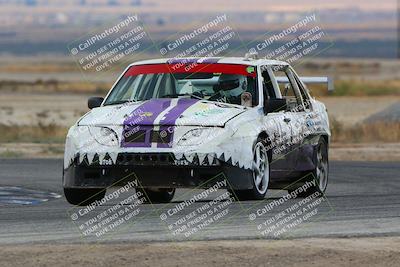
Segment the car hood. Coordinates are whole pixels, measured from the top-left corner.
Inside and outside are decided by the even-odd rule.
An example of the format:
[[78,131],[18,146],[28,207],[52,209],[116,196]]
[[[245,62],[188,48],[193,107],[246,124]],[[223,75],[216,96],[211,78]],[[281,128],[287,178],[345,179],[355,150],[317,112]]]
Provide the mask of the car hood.
[[82,118],[78,123],[80,125],[168,125],[191,126],[216,126],[223,127],[227,121],[246,111],[245,107],[237,105],[187,98],[174,98],[172,99],[153,99],[140,102],[117,105],[105,106],[93,109]]

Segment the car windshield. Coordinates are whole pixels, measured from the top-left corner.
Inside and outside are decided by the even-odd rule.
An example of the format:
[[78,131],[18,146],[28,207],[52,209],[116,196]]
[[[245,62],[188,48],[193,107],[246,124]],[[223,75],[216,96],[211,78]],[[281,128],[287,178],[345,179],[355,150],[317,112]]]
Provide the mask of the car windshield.
[[115,86],[105,101],[105,105],[119,104],[130,101],[141,101],[156,98],[173,98],[188,97],[241,105],[253,106],[257,105],[258,100],[256,67],[247,65],[233,64],[203,64],[195,63],[190,65],[180,64],[154,64],[131,66],[125,73]]

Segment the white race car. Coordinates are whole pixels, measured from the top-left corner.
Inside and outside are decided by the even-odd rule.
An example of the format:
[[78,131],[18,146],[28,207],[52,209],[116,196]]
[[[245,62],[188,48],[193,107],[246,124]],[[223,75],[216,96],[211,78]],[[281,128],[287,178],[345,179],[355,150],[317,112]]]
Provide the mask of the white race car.
[[167,202],[172,199],[176,188],[208,188],[210,179],[228,181],[226,188],[240,199],[263,199],[268,188],[294,190],[309,182],[310,187],[299,195],[305,196],[315,192],[325,192],[328,180],[328,151],[330,132],[325,105],[311,97],[305,83],[326,82],[331,90],[330,80],[325,77],[299,77],[289,64],[279,61],[246,57],[241,58],[188,58],[147,60],[130,64],[104,99],[100,97],[93,97],[88,100],[88,107],[92,110],[81,118],[70,128],[66,140],[63,177],[63,185],[66,198],[71,204],[86,205],[103,198],[108,186],[121,186],[133,179],[140,180],[140,190],[145,191],[150,200],[156,202]]

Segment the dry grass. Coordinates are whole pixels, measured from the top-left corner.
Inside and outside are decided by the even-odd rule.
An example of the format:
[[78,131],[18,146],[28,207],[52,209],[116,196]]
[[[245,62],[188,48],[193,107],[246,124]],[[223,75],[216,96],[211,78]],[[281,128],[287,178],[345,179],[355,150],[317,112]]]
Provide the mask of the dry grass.
[[[337,143],[374,143],[378,142],[387,143],[395,143],[400,142],[400,123],[386,123],[382,122],[370,124],[360,124],[348,127],[342,126],[344,125],[335,119],[331,119],[332,142]],[[0,124],[0,131],[3,135],[0,135],[0,143],[20,142],[25,143],[63,143],[68,129],[67,127],[51,124],[44,124],[39,121],[38,125],[24,126],[13,125],[9,126]]]
[[43,143],[63,143],[68,129],[64,127],[53,124],[48,124],[38,123],[38,125],[27,125],[23,126],[15,125],[0,125],[0,132],[2,133],[0,136],[0,142],[6,143],[13,142],[26,143],[24,142]]
[[339,80],[334,83],[335,90],[330,94],[326,89],[326,85],[313,84],[307,86],[311,91],[313,96],[376,96],[393,95],[400,96],[400,80],[380,81],[341,81]]
[[51,93],[55,92],[76,93],[88,93],[103,94],[107,93],[110,89],[112,85],[107,83],[97,82],[62,82],[55,80],[49,80],[45,81],[41,80],[39,80],[32,82],[26,82],[4,81],[0,81],[0,91],[5,92],[22,92]]
[[22,73],[26,72],[35,73],[55,73],[59,72],[60,73],[68,71],[76,71],[76,66],[77,65],[72,62],[65,62],[62,64],[49,63],[29,64],[25,64],[27,63],[21,64],[12,64],[0,65],[0,72],[17,73]]
[[[37,80],[33,82],[11,81],[0,81],[0,91],[5,92],[30,92],[51,93],[55,92],[76,93],[98,93],[106,94],[112,86],[112,83],[98,82],[64,82],[56,80]],[[308,86],[311,91],[313,96],[378,96],[391,95],[400,96],[400,80],[392,80],[390,81],[339,81],[335,82],[335,91],[329,94],[326,89],[326,85],[313,84]]]
[[23,153],[16,151],[8,149],[3,152],[0,152],[0,158],[19,158],[23,157]]
[[400,142],[400,122],[394,123],[380,122],[368,124],[362,123],[352,126],[346,127],[341,123],[335,119],[331,119],[330,124],[331,122],[332,140],[333,142],[348,143],[373,142]]

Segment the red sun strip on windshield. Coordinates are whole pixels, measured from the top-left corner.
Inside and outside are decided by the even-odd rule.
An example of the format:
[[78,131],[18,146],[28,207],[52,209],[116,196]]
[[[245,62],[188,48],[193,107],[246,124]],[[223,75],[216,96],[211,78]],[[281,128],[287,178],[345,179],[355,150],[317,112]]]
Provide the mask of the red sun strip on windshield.
[[130,67],[124,76],[132,76],[142,74],[167,73],[215,73],[234,74],[253,77],[256,77],[255,67],[247,65],[233,64],[224,64],[220,63],[216,64],[199,64],[194,64],[181,65],[177,64],[157,64],[139,65]]

